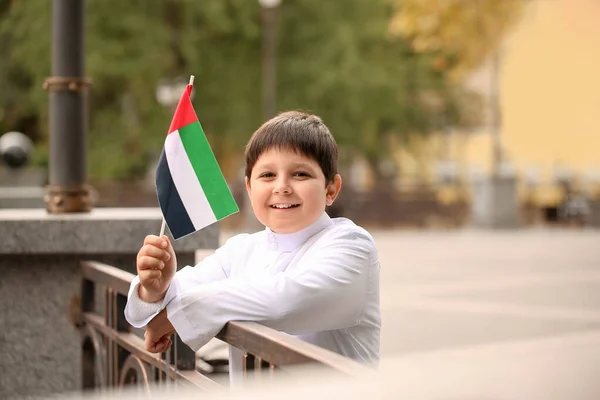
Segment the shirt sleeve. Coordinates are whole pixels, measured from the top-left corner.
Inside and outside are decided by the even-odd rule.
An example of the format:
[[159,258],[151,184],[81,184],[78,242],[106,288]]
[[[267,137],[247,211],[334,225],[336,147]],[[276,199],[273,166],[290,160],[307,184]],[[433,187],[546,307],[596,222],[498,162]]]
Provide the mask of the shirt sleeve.
[[312,250],[303,262],[291,269],[266,278],[237,277],[198,286],[191,290],[182,291],[167,307],[167,316],[184,342],[196,351],[220,331],[227,322],[236,320],[258,322],[269,327],[292,334],[298,334],[347,328],[358,324],[370,287],[369,283],[373,269],[378,267],[376,252],[373,241],[367,233],[353,231],[338,233],[326,246]]
[[139,294],[139,276],[135,277],[130,286],[127,303],[124,312],[126,320],[133,326],[137,328],[141,328],[145,326],[176,297],[182,292],[190,290],[198,285],[219,281],[228,278],[230,271],[230,258],[234,252],[233,249],[241,244],[242,241],[249,235],[243,234],[231,238],[221,247],[194,267],[187,266],[176,273],[163,299],[154,303],[148,303],[140,299]]

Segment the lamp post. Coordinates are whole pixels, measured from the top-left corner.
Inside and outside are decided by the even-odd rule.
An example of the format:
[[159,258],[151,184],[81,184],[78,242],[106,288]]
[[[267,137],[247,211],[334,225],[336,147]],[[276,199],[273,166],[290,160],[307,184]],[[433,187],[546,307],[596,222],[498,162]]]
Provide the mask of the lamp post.
[[84,0],[53,0],[52,5],[52,76],[46,79],[43,87],[50,92],[50,114],[49,121],[50,139],[49,166],[49,183],[45,200],[48,213],[65,213],[90,211],[92,207],[91,188],[86,184],[87,174],[86,162],[87,92],[91,82],[84,75],[85,70],[84,57]]
[[[262,65],[261,69],[262,73],[262,104],[263,122],[269,119],[276,115],[276,32],[277,10],[281,3],[281,0],[258,0],[261,7],[262,35]],[[263,229],[262,225],[254,215],[249,198],[243,204],[244,216],[244,230],[248,232],[255,232]]]
[[[490,178],[478,183],[473,200],[472,212],[475,224],[492,228],[514,228],[519,226],[520,222],[517,200],[517,190],[514,172],[505,155],[502,140],[502,111],[500,98],[501,76],[501,53],[502,43],[498,43],[491,56],[488,104],[491,117],[490,123],[492,146],[492,172]],[[484,25],[485,19],[480,8],[480,2],[473,0],[476,18],[481,36],[493,45],[491,38]]]
[[492,135],[492,175],[496,178],[500,176],[503,163],[506,161],[504,157],[501,133],[502,127],[502,121],[500,97],[500,66],[501,62],[500,49],[497,49],[492,56],[491,65],[490,94],[491,121]]
[[273,117],[276,112],[276,32],[277,12],[282,0],[259,0],[261,7],[262,31],[262,98],[263,118],[265,121]]

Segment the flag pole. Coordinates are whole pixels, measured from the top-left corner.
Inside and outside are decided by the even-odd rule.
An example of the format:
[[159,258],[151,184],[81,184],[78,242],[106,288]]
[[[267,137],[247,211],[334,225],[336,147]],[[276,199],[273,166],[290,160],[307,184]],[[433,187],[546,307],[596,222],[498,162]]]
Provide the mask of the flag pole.
[[[165,216],[163,216],[159,237],[162,237],[164,234],[166,227],[166,221],[164,217]],[[190,75],[189,85],[192,86],[193,86],[194,80],[194,75]]]
[[162,237],[164,234],[166,226],[166,221],[163,215],[162,223],[161,225],[159,237]]

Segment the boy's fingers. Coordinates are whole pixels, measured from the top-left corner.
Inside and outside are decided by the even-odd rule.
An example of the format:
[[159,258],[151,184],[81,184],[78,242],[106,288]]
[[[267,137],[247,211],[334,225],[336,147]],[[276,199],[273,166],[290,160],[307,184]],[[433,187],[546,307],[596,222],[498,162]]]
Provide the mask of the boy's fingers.
[[147,269],[149,270],[144,270],[139,273],[140,277],[140,281],[144,282],[148,280],[152,280],[161,278],[163,273],[159,270],[153,269]]
[[166,352],[170,349],[171,345],[172,347],[172,342],[169,340],[166,344],[164,350],[161,351]]
[[161,343],[152,347],[151,351],[150,349],[149,351],[153,353],[161,353],[165,352],[169,349],[170,345]]
[[148,256],[140,256],[137,263],[138,270],[161,270],[164,266],[164,262],[156,258]]
[[170,347],[173,344],[168,335],[161,337],[157,342],[153,342],[151,337],[146,336],[145,341],[145,346],[147,351],[154,353],[159,353],[167,351]]
[[171,341],[168,336],[163,336],[156,345],[156,348],[157,352],[164,352],[168,350],[171,344]]
[[149,235],[145,237],[144,241],[144,245],[153,245],[159,248],[165,249],[167,248],[169,243],[168,239],[165,234],[163,237],[159,237],[155,235]]
[[164,250],[171,254],[169,255],[174,255],[174,250],[169,238],[165,235],[162,237],[162,241],[163,240],[167,243],[167,247]]
[[168,335],[161,338],[161,344],[162,348],[161,352],[165,352],[171,347],[172,343]]
[[147,346],[147,350],[152,353],[159,353],[160,351],[159,344],[150,344],[148,345]]
[[160,260],[167,261],[171,258],[169,251],[152,245],[144,245],[140,250],[137,257],[145,256],[149,256]]
[[158,243],[158,241],[162,239],[155,235],[147,235],[144,239],[143,244],[145,245],[150,244],[154,244]]

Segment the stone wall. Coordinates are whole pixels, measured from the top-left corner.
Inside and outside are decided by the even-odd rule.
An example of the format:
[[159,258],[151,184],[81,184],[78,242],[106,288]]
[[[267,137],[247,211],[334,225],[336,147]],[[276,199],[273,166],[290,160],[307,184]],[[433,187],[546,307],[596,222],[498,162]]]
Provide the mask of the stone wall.
[[[76,391],[81,387],[81,354],[79,333],[70,320],[75,296],[79,296],[81,279],[79,261],[84,260],[96,260],[110,264],[131,272],[135,272],[135,256],[147,234],[158,234],[161,224],[160,210],[153,208],[105,209],[94,209],[90,214],[47,215],[43,209],[14,209],[0,210],[0,320],[0,399],[29,398],[44,395]],[[196,250],[217,248],[219,231],[216,224],[176,242],[175,247],[180,267],[194,262]]]

